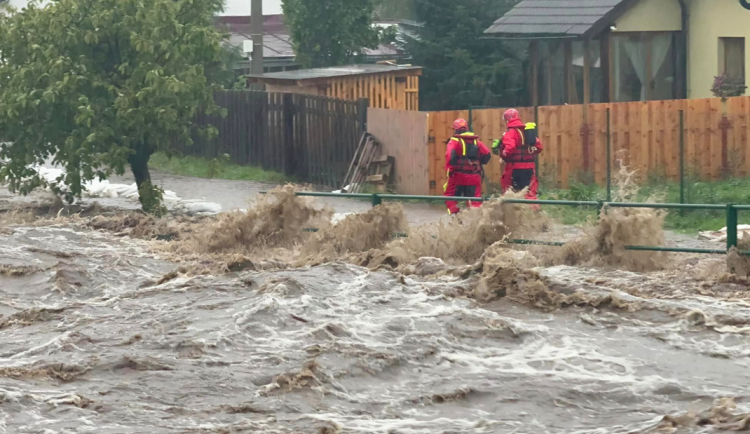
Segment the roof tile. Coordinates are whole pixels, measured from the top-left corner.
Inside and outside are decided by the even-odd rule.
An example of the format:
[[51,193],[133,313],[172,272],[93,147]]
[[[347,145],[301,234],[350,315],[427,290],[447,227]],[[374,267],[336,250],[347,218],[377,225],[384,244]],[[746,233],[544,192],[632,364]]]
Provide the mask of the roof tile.
[[615,8],[626,0],[523,0],[504,16],[496,21],[490,28],[485,31],[486,34],[502,34],[525,35],[535,34],[542,35],[555,35],[578,36],[583,35]]

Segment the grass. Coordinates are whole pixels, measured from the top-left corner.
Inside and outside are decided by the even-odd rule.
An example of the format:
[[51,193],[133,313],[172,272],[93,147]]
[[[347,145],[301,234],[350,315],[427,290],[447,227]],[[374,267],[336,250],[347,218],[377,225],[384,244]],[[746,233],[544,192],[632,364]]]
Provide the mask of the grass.
[[202,178],[211,178],[231,180],[243,180],[274,183],[280,184],[292,181],[280,172],[266,171],[259,167],[238,165],[230,162],[228,156],[223,156],[212,160],[190,156],[175,157],[169,158],[165,153],[155,153],[149,161],[149,168],[172,174]]
[[[713,182],[689,181],[686,186],[686,202],[694,204],[750,204],[750,178],[735,178]],[[726,226],[726,216],[723,210],[695,210],[685,211],[671,210],[665,221],[665,228],[683,233],[695,233],[700,231],[717,230]],[[539,198],[557,200],[578,200],[589,201],[606,200],[606,189],[590,184],[576,183],[566,190],[544,190]],[[640,188],[636,201],[644,202],[652,198],[658,198],[654,201],[666,203],[680,203],[680,191],[678,183],[651,180]],[[597,210],[593,209],[565,207],[544,207],[551,216],[562,223],[569,224],[580,224],[591,218],[595,218]],[[739,212],[739,224],[750,224],[750,212]]]

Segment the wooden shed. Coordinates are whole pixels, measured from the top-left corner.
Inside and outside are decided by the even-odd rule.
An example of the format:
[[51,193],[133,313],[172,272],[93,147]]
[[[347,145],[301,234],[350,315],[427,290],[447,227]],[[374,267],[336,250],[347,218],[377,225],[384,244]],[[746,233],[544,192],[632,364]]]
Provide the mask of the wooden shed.
[[422,67],[379,64],[367,64],[280,72],[248,77],[249,83],[260,83],[265,85],[268,92],[285,92],[324,96],[349,100],[369,99],[371,108],[419,110],[419,77],[422,73]]

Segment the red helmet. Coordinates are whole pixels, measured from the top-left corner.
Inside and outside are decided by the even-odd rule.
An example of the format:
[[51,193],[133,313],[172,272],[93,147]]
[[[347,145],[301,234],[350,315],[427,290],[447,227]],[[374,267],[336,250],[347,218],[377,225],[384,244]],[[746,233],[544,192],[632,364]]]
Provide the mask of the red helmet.
[[454,131],[457,131],[464,130],[468,131],[469,128],[468,123],[465,119],[458,119],[454,121],[453,126]]
[[515,109],[508,109],[503,115],[503,117],[506,123],[508,123],[514,120],[520,119],[520,115],[518,111]]

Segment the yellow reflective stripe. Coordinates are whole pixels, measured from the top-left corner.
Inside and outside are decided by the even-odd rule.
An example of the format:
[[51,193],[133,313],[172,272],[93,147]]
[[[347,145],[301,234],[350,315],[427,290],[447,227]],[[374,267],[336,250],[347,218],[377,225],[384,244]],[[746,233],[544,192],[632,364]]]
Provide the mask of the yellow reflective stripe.
[[459,140],[461,141],[463,148],[463,156],[466,156],[466,144],[464,140],[462,139]]
[[523,133],[523,132],[520,131],[520,128],[518,131],[520,134],[522,141],[522,146],[525,146],[525,137]]

